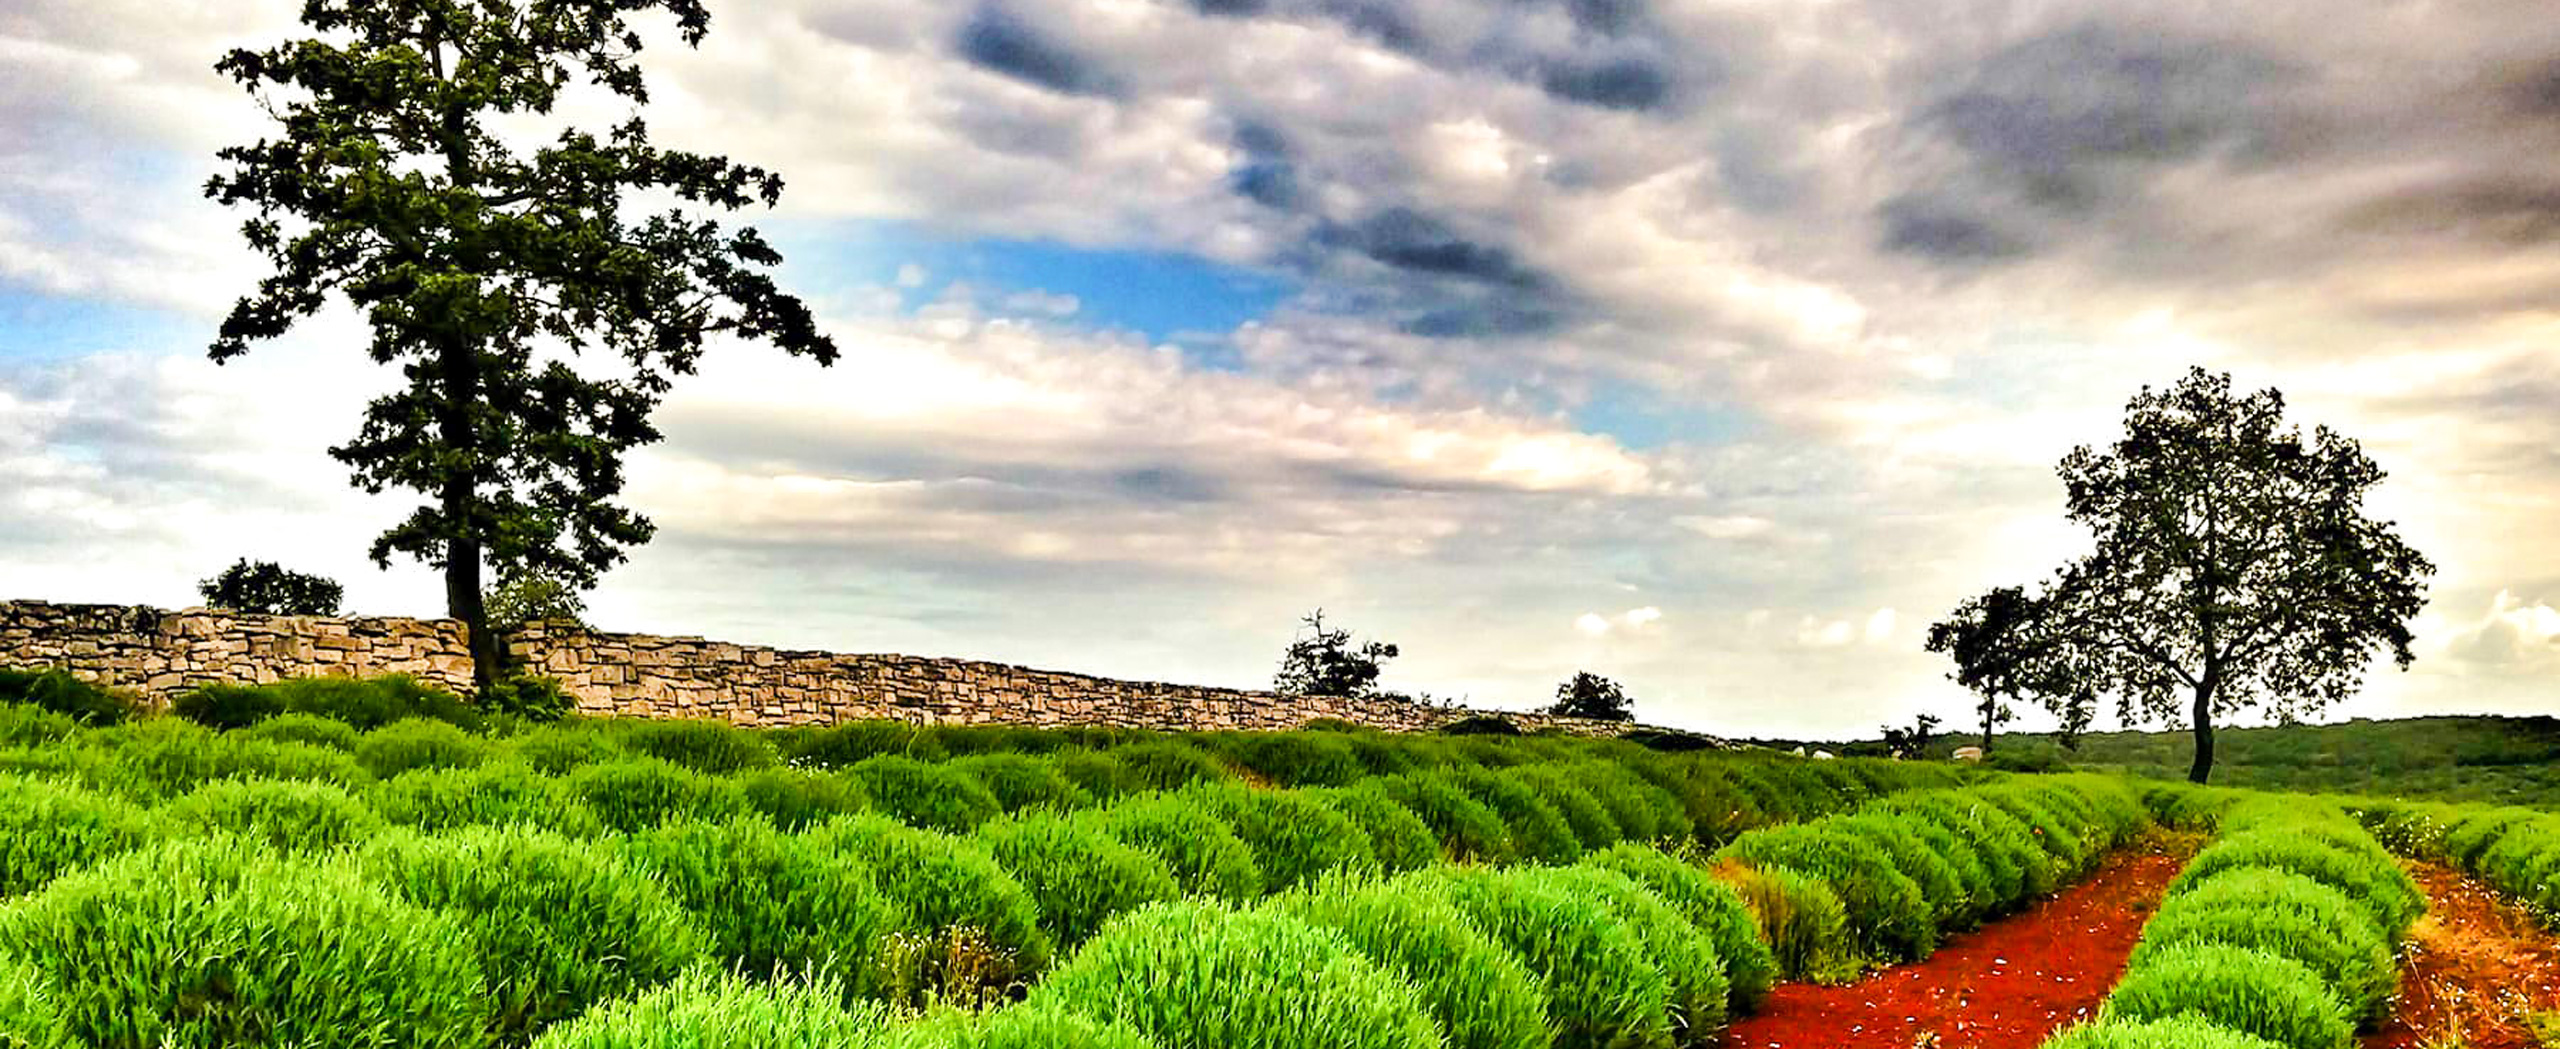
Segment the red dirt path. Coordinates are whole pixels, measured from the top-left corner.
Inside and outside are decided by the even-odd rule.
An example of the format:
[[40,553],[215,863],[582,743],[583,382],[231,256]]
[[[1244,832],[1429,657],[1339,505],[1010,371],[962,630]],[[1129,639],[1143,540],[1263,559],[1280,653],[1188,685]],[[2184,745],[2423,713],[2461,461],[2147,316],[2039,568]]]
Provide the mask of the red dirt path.
[[2430,910],[2410,931],[2414,944],[2404,952],[2401,997],[2389,1022],[2360,1043],[2367,1049],[2414,1049],[2419,1046],[2457,1044],[2472,1049],[2538,1049],[2542,1044],[2527,1027],[2526,1018],[2536,1012],[2560,1009],[2560,949],[2551,933],[2477,881],[2441,865],[2409,863],[2408,868],[2428,897]]
[[2193,838],[2157,838],[2115,854],[2098,872],[2040,904],[1949,940],[1924,962],[1879,970],[1846,987],[1780,984],[1760,1012],[1736,1022],[1721,1044],[1729,1049],[2031,1049],[2064,1024],[2090,1016],[2111,989],[2162,891],[2196,849]]

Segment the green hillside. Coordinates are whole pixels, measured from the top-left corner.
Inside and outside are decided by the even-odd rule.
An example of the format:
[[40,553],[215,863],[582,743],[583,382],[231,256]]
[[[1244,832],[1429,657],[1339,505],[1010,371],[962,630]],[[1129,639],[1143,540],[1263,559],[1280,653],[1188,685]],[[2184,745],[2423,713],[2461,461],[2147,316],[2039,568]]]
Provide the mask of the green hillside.
[[[2486,801],[2560,808],[2560,719],[2479,716],[2350,721],[2342,724],[2218,730],[2213,783],[2224,786],[2398,796],[2453,801]],[[2058,758],[2075,768],[2182,780],[2191,760],[2193,741],[2188,731],[2091,733],[2081,738],[2076,754],[2062,750],[2051,735],[2024,734],[1998,737],[1995,753],[2005,760]],[[1973,739],[1960,737],[1933,742],[1932,754],[1942,757]]]

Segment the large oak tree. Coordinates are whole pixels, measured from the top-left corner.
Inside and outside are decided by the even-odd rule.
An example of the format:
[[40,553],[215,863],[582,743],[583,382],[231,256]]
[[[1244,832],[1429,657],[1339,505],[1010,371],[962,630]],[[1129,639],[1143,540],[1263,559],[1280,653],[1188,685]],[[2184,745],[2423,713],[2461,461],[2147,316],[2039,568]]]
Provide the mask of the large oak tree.
[[[371,545],[377,564],[403,553],[444,570],[449,614],[469,624],[476,679],[485,690],[501,659],[483,608],[483,567],[540,574],[586,587],[654,531],[648,519],[621,504],[624,453],[660,437],[649,418],[675,376],[691,373],[708,337],[725,333],[831,363],[837,352],[804,305],[761,272],[781,257],[752,227],[729,232],[707,214],[778,201],[783,182],[773,173],[716,156],[655,147],[637,110],[648,100],[631,16],[663,10],[689,47],[709,28],[702,0],[305,0],[300,19],[315,36],[224,56],[216,66],[255,95],[280,126],[277,137],[221,151],[233,169],[208,182],[208,197],[257,209],[244,235],[275,267],[224,321],[210,355],[225,362],[342,296],[370,322],[372,360],[399,367],[406,384],[369,404],[357,436],[330,451],[366,491],[416,491],[425,502]],[[630,113],[601,134],[556,120],[554,107],[579,94]],[[663,208],[635,221],[623,209],[634,193],[660,198]]]
[[[2235,393],[2230,376],[2197,369],[2166,390],[2143,389],[2127,406],[2124,436],[2107,448],[2078,447],[2060,465],[2069,519],[2093,530],[2094,552],[2065,566],[2040,596],[1976,598],[1931,637],[1959,660],[1959,679],[1978,688],[2026,694],[2083,725],[2097,695],[2113,695],[2123,721],[2189,719],[2196,740],[2190,779],[2205,783],[2213,765],[2215,720],[2255,707],[2286,718],[2310,714],[2354,693],[2378,653],[2405,667],[2412,659],[2409,621],[2421,609],[2431,564],[2398,536],[2392,523],[2367,517],[2362,502],[2385,475],[2354,441],[2325,428],[2286,426],[2281,392]],[[1984,632],[1998,603],[2006,632]]]

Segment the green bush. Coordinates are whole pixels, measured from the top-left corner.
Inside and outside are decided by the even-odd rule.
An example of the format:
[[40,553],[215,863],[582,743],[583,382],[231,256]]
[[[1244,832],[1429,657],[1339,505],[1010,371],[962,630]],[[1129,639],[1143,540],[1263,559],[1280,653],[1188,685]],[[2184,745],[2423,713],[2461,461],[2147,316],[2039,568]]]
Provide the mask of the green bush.
[[91,737],[106,753],[94,772],[98,786],[136,800],[155,801],[177,796],[213,780],[237,777],[302,780],[357,787],[372,779],[349,753],[314,745],[227,737],[175,719],[148,719],[97,733]]
[[184,719],[211,728],[225,730],[241,729],[286,712],[284,698],[272,690],[258,686],[217,682],[208,682],[192,687],[171,699],[171,712]]
[[927,726],[892,720],[871,720],[841,723],[793,735],[783,749],[782,756],[793,765],[833,768],[847,767],[875,756],[894,755],[925,761],[941,761],[948,755]]
[[2039,1049],[2282,1049],[2274,1043],[2191,1016],[2183,1015],[2167,1019],[2136,1023],[2112,1022],[2080,1025],[2068,1028],[2042,1045]]
[[1558,1049],[1633,1049],[1671,1045],[1670,988],[1637,934],[1605,902],[1577,892],[1565,882],[1535,870],[1445,866],[1402,877],[1391,884],[1444,898],[1475,923],[1476,927],[1517,955],[1539,980]]
[[1681,800],[1621,765],[1596,761],[1571,763],[1555,766],[1562,775],[1582,785],[1603,805],[1626,838],[1646,842],[1663,842],[1689,837],[1694,831]]
[[1729,863],[1717,866],[1713,876],[1733,889],[1751,912],[1781,977],[1827,983],[1843,981],[1859,972],[1861,962],[1842,902],[1825,882],[1782,866]]
[[44,747],[63,742],[74,736],[80,725],[69,717],[31,704],[20,703],[0,703],[0,747]]
[[1673,1039],[1680,1044],[1712,1044],[1725,1025],[1731,988],[1711,938],[1660,896],[1626,875],[1594,867],[1579,866],[1535,872],[1534,876],[1555,881],[1569,891],[1600,901],[1634,932],[1647,957],[1665,979]]
[[1079,816],[1126,844],[1152,854],[1163,863],[1185,893],[1242,902],[1258,899],[1264,892],[1264,876],[1252,850],[1225,822],[1178,797],[1153,796],[1126,801]]
[[501,714],[531,722],[556,722],[574,713],[578,707],[575,698],[567,693],[557,678],[518,674],[495,681],[481,697],[480,707],[491,714]]
[[2243,868],[2264,868],[2293,872],[2333,886],[2364,907],[2375,920],[2377,927],[2394,939],[2424,910],[2424,899],[2400,867],[2386,857],[2358,853],[2304,836],[2299,826],[2273,826],[2226,837],[2197,855],[2170,885],[2168,892],[2175,895],[2223,872]]
[[701,719],[644,719],[623,729],[618,740],[626,750],[659,758],[688,769],[709,774],[728,774],[775,765],[778,759],[771,748],[753,732],[725,721]]
[[67,1044],[69,1035],[54,992],[40,971],[32,966],[0,958],[0,1049],[54,1049]]
[[1557,766],[1544,764],[1514,767],[1501,772],[1502,777],[1516,781],[1551,805],[1564,817],[1576,840],[1584,850],[1606,849],[1626,837],[1607,807]]
[[764,979],[819,972],[837,975],[853,993],[871,994],[879,976],[881,944],[906,921],[902,909],[878,888],[875,877],[865,865],[809,838],[781,833],[759,820],[744,819],[718,824],[682,823],[624,837],[619,849],[641,869],[652,873],[693,916],[720,968]]
[[1140,789],[1174,790],[1196,783],[1221,781],[1231,778],[1228,769],[1209,753],[1193,745],[1170,740],[1157,740],[1113,748],[1108,753],[1124,767]]
[[1441,844],[1430,826],[1373,784],[1362,783],[1350,787],[1305,789],[1300,793],[1327,806],[1349,819],[1367,838],[1379,867],[1390,874],[1420,869],[1441,861]]
[[468,769],[419,769],[367,787],[364,800],[388,822],[431,833],[469,826],[533,825],[571,837],[593,837],[604,832],[604,824],[567,781],[541,775],[520,761],[499,761]]
[[843,774],[796,768],[776,767],[756,770],[737,778],[736,782],[745,803],[781,829],[796,832],[840,816],[866,811],[870,809],[869,799],[858,784]]
[[485,741],[447,723],[429,719],[412,718],[394,722],[366,733],[355,751],[356,760],[377,778],[388,778],[413,769],[432,768],[467,768],[485,761],[489,751]]
[[875,813],[835,819],[808,833],[811,842],[867,866],[883,892],[906,916],[901,943],[892,946],[904,955],[891,959],[891,997],[912,1002],[928,996],[968,999],[983,991],[998,991],[1047,966],[1052,944],[1039,926],[1039,911],[1030,893],[976,841],[910,827]]
[[1757,1008],[1777,980],[1777,962],[1748,906],[1730,885],[1717,881],[1703,870],[1651,847],[1629,842],[1587,856],[1583,865],[1615,872],[1638,881],[1674,907],[1709,940],[1722,963],[1730,994],[1728,1013],[1746,1012]]
[[1506,863],[1520,855],[1511,838],[1511,832],[1498,814],[1436,772],[1418,772],[1366,781],[1424,821],[1438,837],[1449,859],[1461,862]]
[[230,780],[207,784],[161,808],[163,824],[178,834],[203,835],[227,834],[258,842],[285,853],[329,853],[365,841],[385,827],[382,817],[354,796],[334,785],[267,780]]
[[2353,1044],[2353,1026],[2342,1003],[2328,992],[2316,972],[2288,958],[2232,946],[2199,945],[2167,948],[2150,955],[2141,967],[2131,968],[2103,1005],[2102,1019],[2141,1022],[2188,1015],[2295,1049],[2346,1049]]
[[1919,960],[1933,951],[1938,938],[1932,910],[1919,885],[1901,871],[1867,838],[1828,828],[1825,821],[1762,829],[1744,834],[1715,855],[1750,865],[1779,865],[1824,880],[1845,907],[1850,930],[1862,956],[1874,959]]
[[2307,966],[2329,986],[2357,1017],[2379,1019],[2398,986],[2398,965],[2389,941],[2367,912],[2330,885],[2277,869],[2242,868],[2226,871],[2168,898],[2146,926],[2129,965],[2139,969],[2154,954],[2186,945],[2225,944],[2290,958]]
[[1522,860],[1547,863],[1568,863],[1579,857],[1583,849],[1564,816],[1534,790],[1520,782],[1485,768],[1456,768],[1447,773],[1451,782],[1496,812],[1503,821]]
[[1231,760],[1274,784],[1293,787],[1346,785],[1362,777],[1366,771],[1357,752],[1346,742],[1327,733],[1297,732],[1236,734],[1225,748]]
[[2052,861],[2058,882],[2071,881],[2085,870],[2097,853],[2051,809],[2026,792],[2013,787],[2002,786],[1977,789],[1971,793],[1975,798],[1996,807],[2022,824]]
[[355,855],[366,877],[400,899],[451,916],[467,933],[486,980],[500,1040],[515,1043],[596,1003],[627,996],[671,979],[704,956],[706,945],[683,909],[659,882],[605,847],[525,827],[471,827],[430,837],[403,830],[379,836]]
[[572,1020],[554,1027],[533,1043],[533,1049],[866,1049],[880,1044],[888,1020],[878,1006],[846,1007],[843,992],[827,983],[767,982],[697,971],[629,1000],[603,1003]]
[[[1916,817],[1878,814],[1832,816],[1816,824],[1829,830],[1863,840],[1918,886],[1929,908],[1930,921],[1935,929],[1957,927],[1980,914],[1988,901],[1978,901],[1956,862],[1956,855],[1938,850],[1940,846],[1952,846],[1952,839],[1934,825]],[[1962,854],[1970,859],[1969,849]]]
[[364,735],[350,725],[311,714],[289,713],[267,718],[238,731],[237,736],[242,739],[306,744],[354,753]]
[[846,773],[860,784],[878,810],[914,826],[961,834],[1002,813],[1002,804],[985,786],[958,770],[897,755],[879,755],[856,762]]
[[50,992],[70,1045],[218,1049],[248,1046],[469,1047],[482,1045],[489,1004],[467,935],[457,922],[376,891],[344,866],[280,860],[249,842],[221,838],[165,844],[116,857],[88,870],[66,875],[0,913],[0,954],[34,966]]
[[83,726],[108,726],[123,722],[140,712],[140,704],[129,695],[82,680],[62,669],[20,670],[0,668],[0,703],[30,705],[68,718]]
[[1007,813],[1035,808],[1060,811],[1086,807],[1093,803],[1093,796],[1063,775],[1054,763],[1040,757],[1015,753],[987,753],[953,759],[944,766],[974,778],[994,796]]
[[925,728],[924,732],[943,753],[952,756],[989,753],[1045,754],[1076,745],[1074,737],[1066,730],[1002,724],[937,724]]
[[156,829],[152,817],[128,802],[68,784],[0,774],[0,901],[30,892],[63,875],[149,843]]
[[1154,1049],[1147,1040],[1126,1026],[1103,1026],[1052,1005],[1020,1005],[978,1013],[952,1011],[891,1031],[884,1049]]
[[566,778],[569,788],[608,829],[629,833],[677,820],[716,822],[746,811],[746,802],[736,783],[695,772],[657,758],[641,757],[579,767]]
[[1128,846],[1103,831],[1052,813],[1030,813],[997,819],[978,828],[975,835],[993,857],[1030,893],[1038,908],[1040,927],[1060,951],[1073,951],[1113,916],[1146,903],[1179,897],[1183,891],[1165,864],[1148,852]]
[[1065,778],[1098,800],[1108,800],[1145,789],[1129,768],[1107,753],[1079,748],[1069,748],[1050,753],[1047,758]]
[[547,775],[564,775],[584,766],[609,763],[627,758],[629,754],[591,722],[572,720],[554,724],[541,725],[511,737],[504,743],[517,757],[536,770]]
[[1207,901],[1156,904],[1119,917],[1035,989],[1030,1002],[1129,1026],[1163,1049],[1439,1049],[1442,1037],[1412,988],[1362,957],[1338,936],[1269,912],[1234,912]]
[[408,718],[430,718],[473,730],[480,726],[480,713],[456,694],[404,674],[365,679],[332,676],[295,679],[263,685],[206,684],[174,698],[171,709],[182,717],[213,728],[243,728],[259,720],[287,712],[305,713],[343,722],[363,731]]
[[1347,817],[1311,798],[1293,792],[1258,789],[1232,780],[1199,785],[1179,795],[1224,820],[1252,850],[1269,888],[1277,890],[1300,885],[1324,873],[1347,868],[1375,868],[1378,862],[1366,837]]
[[1517,956],[1480,931],[1455,905],[1431,893],[1410,892],[1398,886],[1354,878],[1331,877],[1306,890],[1274,898],[1271,909],[1304,922],[1334,930],[1371,961],[1412,985],[1447,1037],[1449,1049],[1546,1049],[1549,1037],[1542,985]]
[[1995,911],[2006,911],[2057,889],[2062,879],[2052,856],[2039,845],[2034,834],[2006,810],[1955,791],[1923,791],[1898,795],[1875,804],[1877,810],[1929,819],[1973,845],[1991,882]]

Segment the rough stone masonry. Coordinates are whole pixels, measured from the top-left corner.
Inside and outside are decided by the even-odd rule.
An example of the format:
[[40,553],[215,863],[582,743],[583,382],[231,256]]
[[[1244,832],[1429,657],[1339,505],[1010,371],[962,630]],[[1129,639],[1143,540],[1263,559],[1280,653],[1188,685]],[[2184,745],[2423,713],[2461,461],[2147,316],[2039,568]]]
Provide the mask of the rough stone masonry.
[[[1428,730],[1467,716],[1496,713],[1388,698],[1298,697],[1265,692],[1113,679],[961,659],[783,650],[682,637],[594,632],[566,624],[539,624],[522,629],[510,644],[514,659],[533,673],[556,678],[584,714],[722,719],[745,725],[823,724],[870,718],[939,724],[1108,725],[1167,730],[1285,729],[1320,718],[1394,731]],[[472,677],[464,626],[457,621],[386,617],[333,618],[242,614],[216,610],[15,601],[0,603],[0,666],[61,667],[89,680],[132,690],[157,706],[199,682],[265,682],[305,676],[407,674],[468,693]],[[1627,724],[1499,711],[1524,731],[1552,727],[1579,734],[1615,735]]]

